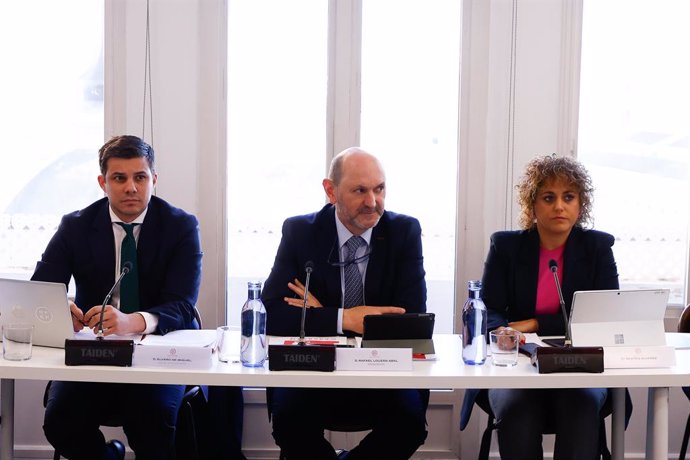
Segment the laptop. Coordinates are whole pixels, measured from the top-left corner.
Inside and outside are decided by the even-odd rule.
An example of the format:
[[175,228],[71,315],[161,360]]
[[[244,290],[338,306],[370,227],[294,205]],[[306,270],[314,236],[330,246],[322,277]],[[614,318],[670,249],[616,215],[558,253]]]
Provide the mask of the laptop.
[[612,290],[576,291],[573,297],[570,318],[572,346],[666,346],[664,318],[670,291],[669,289],[638,289],[636,290]]
[[61,283],[7,279],[0,278],[0,325],[15,323],[34,324],[33,345],[61,348],[65,347],[65,339],[72,338],[74,334],[68,300],[66,286]]

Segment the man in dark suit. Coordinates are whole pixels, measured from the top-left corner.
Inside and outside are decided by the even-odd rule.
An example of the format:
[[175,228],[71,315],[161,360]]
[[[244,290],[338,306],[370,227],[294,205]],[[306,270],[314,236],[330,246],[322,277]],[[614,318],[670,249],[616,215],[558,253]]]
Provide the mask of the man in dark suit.
[[[38,263],[32,279],[68,284],[73,276],[76,286],[75,302],[70,303],[75,332],[87,326],[97,332],[103,299],[119,275],[126,258],[125,240],[133,238],[134,264],[122,282],[135,283],[130,295],[121,290],[116,292],[103,314],[103,335],[125,335],[147,333],[165,334],[174,330],[195,328],[194,309],[200,284],[202,255],[196,218],[152,195],[157,179],[154,166],[154,153],[152,147],[135,136],[119,136],[111,139],[99,151],[100,174],[98,181],[106,196],[84,209],[65,216]],[[185,386],[68,382],[55,382],[51,384],[44,420],[44,431],[48,440],[65,458],[85,460],[123,458],[124,448],[120,442],[106,442],[99,426],[114,415],[121,420],[130,445],[138,459],[174,459],[173,445],[177,412]],[[123,224],[135,224],[128,228]]]
[[[267,328],[270,335],[294,336],[299,334],[304,290],[302,282],[306,261],[313,262],[305,330],[308,336],[325,336],[362,334],[364,315],[426,311],[426,290],[419,221],[411,217],[384,211],[385,177],[382,167],[376,158],[360,149],[351,148],[334,157],[328,178],[322,182],[330,203],[317,213],[287,219],[283,226],[283,234],[271,273],[265,284],[262,297],[267,309]],[[426,438],[425,419],[428,391],[399,390],[290,389],[278,387],[272,391],[270,409],[273,419],[273,436],[288,459],[310,460],[349,459],[405,459],[410,457]],[[372,427],[371,433],[353,450],[339,457],[322,434],[331,420],[363,422]]]

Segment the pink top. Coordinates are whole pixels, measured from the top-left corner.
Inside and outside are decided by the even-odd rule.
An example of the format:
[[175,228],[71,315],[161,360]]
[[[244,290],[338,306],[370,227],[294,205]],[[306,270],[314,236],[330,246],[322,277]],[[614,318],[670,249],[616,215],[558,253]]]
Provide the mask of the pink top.
[[558,265],[558,275],[559,281],[562,286],[563,274],[563,258],[564,246],[551,250],[540,248],[537,293],[535,312],[537,315],[544,314],[558,314],[560,307],[560,303],[558,293],[549,264],[550,260],[555,260]]

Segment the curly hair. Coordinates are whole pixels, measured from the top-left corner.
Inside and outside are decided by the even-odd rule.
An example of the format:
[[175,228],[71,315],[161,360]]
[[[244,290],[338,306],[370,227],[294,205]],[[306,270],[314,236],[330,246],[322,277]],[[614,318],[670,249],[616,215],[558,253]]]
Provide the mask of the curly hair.
[[519,223],[522,229],[527,230],[535,226],[533,210],[539,188],[543,186],[547,181],[557,178],[576,188],[579,192],[580,214],[576,224],[583,227],[592,223],[592,215],[593,189],[592,181],[586,168],[579,162],[569,157],[560,157],[553,154],[535,158],[528,163],[521,181],[516,186],[518,194],[518,202],[521,209],[519,219]]

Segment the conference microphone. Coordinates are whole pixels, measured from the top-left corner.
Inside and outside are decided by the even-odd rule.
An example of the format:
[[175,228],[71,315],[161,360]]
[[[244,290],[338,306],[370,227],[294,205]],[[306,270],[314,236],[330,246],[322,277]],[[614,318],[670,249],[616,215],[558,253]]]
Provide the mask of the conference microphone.
[[116,281],[106,295],[101,305],[100,315],[96,340],[82,339],[65,339],[65,365],[98,365],[131,366],[134,348],[134,341],[130,339],[105,339],[103,335],[103,323],[105,307],[110,300],[114,291],[121,282],[125,275],[132,270],[133,264],[129,260],[123,264],[122,269]]
[[554,278],[554,282],[557,289],[558,296],[561,309],[561,313],[563,318],[565,330],[565,337],[564,344],[566,347],[571,346],[571,341],[569,323],[565,305],[565,301],[562,292],[560,281],[558,277],[558,266],[557,262],[553,258],[549,262],[549,267],[552,273]]
[[335,345],[319,345],[311,344],[305,341],[305,330],[306,314],[311,274],[314,268],[314,263],[310,260],[305,263],[304,269],[306,276],[304,286],[304,292],[302,303],[300,329],[300,335],[297,344],[270,344],[268,348],[269,370],[279,371],[284,370],[335,371]]
[[310,279],[314,264],[311,260],[305,263],[305,268],[306,276],[304,292],[303,299],[303,303],[301,319],[301,323],[299,344],[304,346],[306,313]]
[[117,279],[109,291],[106,295],[101,305],[100,318],[99,318],[97,338],[103,340],[103,323],[105,307],[111,299],[113,293],[116,288],[121,282],[125,275],[129,273],[133,266],[132,262],[127,261],[123,264],[121,272]]
[[531,358],[532,364],[537,366],[539,373],[574,372],[600,373],[604,371],[603,361],[603,347],[573,347],[571,341],[570,326],[560,282],[558,275],[558,264],[552,258],[549,262],[549,267],[553,275],[565,328],[565,338],[563,347],[536,347]]

